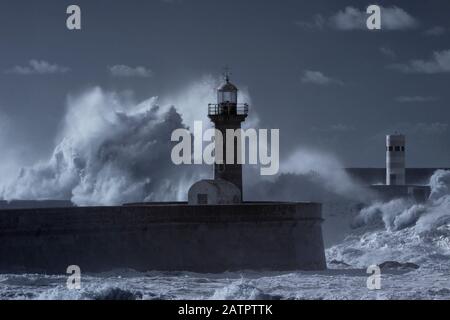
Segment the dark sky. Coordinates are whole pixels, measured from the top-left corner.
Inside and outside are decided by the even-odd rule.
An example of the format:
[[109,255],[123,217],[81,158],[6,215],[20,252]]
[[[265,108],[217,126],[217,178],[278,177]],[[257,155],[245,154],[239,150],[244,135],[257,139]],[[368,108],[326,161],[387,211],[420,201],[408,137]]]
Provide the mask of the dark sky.
[[[165,96],[207,75],[219,75],[224,65],[232,66],[234,82],[239,86],[247,88],[252,99],[252,107],[261,118],[261,128],[281,128],[282,155],[299,145],[330,151],[338,156],[346,166],[384,166],[384,135],[398,131],[408,135],[408,165],[419,167],[450,167],[450,89],[450,2],[446,0],[367,1],[238,0],[79,0],[75,1],[53,0],[0,0],[0,117],[5,118],[14,129],[8,139],[28,149],[27,155],[35,160],[47,156],[53,147],[65,110],[67,96],[98,85],[105,89],[121,92],[132,89],[138,100],[157,95]],[[358,18],[370,3],[384,6],[382,31],[371,31],[361,28]],[[66,7],[76,3],[82,8],[82,31],[68,31],[66,27]],[[151,72],[151,76],[117,77],[107,69],[118,65],[147,68],[143,72]],[[29,60],[46,61],[49,65],[30,66]],[[206,112],[207,105],[198,105],[198,113]]]

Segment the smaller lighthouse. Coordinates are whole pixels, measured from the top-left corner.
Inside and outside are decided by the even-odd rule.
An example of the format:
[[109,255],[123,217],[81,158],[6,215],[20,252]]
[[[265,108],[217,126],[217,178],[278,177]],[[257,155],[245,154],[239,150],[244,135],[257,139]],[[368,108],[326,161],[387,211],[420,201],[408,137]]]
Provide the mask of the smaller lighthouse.
[[406,136],[401,134],[386,135],[386,184],[380,185],[381,184],[372,185],[370,188],[375,191],[378,198],[383,201],[390,201],[403,198],[412,200],[418,203],[423,203],[427,201],[430,195],[431,191],[429,186],[422,184],[407,184],[406,173],[407,173],[406,164]]
[[406,164],[405,160],[406,150],[406,138],[404,135],[397,134],[393,135],[388,135],[386,141],[387,151],[386,174],[386,185],[391,186],[402,186],[406,184],[405,174],[406,170]]

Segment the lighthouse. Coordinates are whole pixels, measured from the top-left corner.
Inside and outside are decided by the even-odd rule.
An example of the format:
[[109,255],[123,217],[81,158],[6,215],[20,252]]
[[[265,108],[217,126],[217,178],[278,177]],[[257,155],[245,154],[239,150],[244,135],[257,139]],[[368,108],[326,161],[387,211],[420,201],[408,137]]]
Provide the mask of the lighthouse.
[[386,185],[391,186],[404,186],[406,181],[405,180],[405,175],[406,169],[405,160],[406,148],[405,150],[406,142],[406,138],[404,135],[397,134],[393,135],[388,135],[386,139],[387,154],[386,169]]
[[[217,103],[209,105],[208,115],[215,126],[217,134],[220,132],[223,142],[221,146],[217,144],[218,138],[216,136],[216,160],[214,166],[214,180],[224,180],[233,184],[241,191],[241,199],[243,194],[242,169],[242,160],[237,156],[241,154],[242,142],[242,136],[238,135],[231,137],[226,132],[232,130],[235,132],[242,128],[242,123],[245,122],[249,112],[249,108],[248,104],[238,104],[238,88],[230,82],[230,78],[229,73],[225,73],[224,82],[217,90]],[[218,156],[220,147],[222,151],[221,157]],[[226,141],[231,139],[233,141]]]
[[188,193],[189,205],[232,205],[243,203],[243,188],[242,167],[244,154],[242,156],[242,124],[248,116],[249,110],[248,104],[238,104],[238,88],[230,82],[229,73],[225,73],[224,82],[217,90],[217,103],[208,104],[208,117],[214,123],[215,129],[215,138],[214,142],[215,146],[214,176],[214,180],[201,180],[191,186]]

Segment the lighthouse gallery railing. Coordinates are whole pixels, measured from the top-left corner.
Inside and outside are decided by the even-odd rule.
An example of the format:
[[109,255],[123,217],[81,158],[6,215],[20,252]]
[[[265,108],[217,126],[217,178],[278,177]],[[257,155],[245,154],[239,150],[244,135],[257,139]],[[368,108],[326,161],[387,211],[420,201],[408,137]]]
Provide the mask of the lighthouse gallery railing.
[[247,104],[209,104],[208,107],[208,115],[210,116],[227,115],[227,114],[232,115],[243,115],[247,116],[249,112],[249,105]]

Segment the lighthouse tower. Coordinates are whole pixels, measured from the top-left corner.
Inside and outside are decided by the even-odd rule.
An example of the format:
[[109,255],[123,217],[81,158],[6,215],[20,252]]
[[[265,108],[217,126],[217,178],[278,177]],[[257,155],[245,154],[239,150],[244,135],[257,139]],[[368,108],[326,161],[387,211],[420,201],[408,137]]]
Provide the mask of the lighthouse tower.
[[[217,90],[217,104],[210,104],[208,115],[211,120],[214,124],[216,129],[220,132],[223,138],[223,146],[222,159],[218,159],[218,155],[217,148],[221,147],[217,144],[218,138],[216,138],[216,161],[214,167],[214,179],[217,180],[221,179],[229,182],[235,185],[241,192],[241,198],[243,189],[242,176],[242,164],[238,160],[238,150],[241,151],[242,143],[240,136],[234,136],[232,141],[227,141],[227,130],[236,130],[241,129],[242,123],[247,119],[249,108],[248,104],[238,104],[238,88],[230,82],[229,74],[226,72],[224,82]],[[227,158],[227,145],[232,144],[234,152],[234,161],[226,161],[233,157],[229,153]],[[228,150],[231,150],[230,145]]]
[[393,135],[388,135],[386,139],[387,153],[386,178],[386,184],[389,186],[394,186],[405,185],[405,170],[405,157],[406,151],[405,147],[406,143],[406,138],[404,135],[397,134]]

